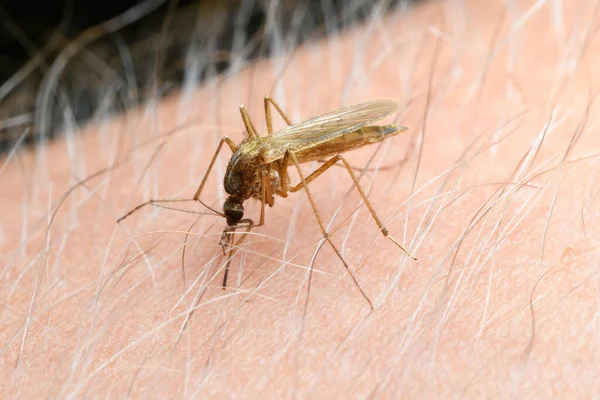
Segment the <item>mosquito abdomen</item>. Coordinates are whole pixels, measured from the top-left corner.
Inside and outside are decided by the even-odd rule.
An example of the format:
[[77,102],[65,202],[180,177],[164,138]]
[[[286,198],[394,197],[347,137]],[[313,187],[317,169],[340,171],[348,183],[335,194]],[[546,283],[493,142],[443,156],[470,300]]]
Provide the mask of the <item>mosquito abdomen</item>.
[[384,126],[367,126],[355,131],[349,132],[336,138],[317,145],[308,149],[297,152],[296,155],[300,163],[323,159],[371,144],[379,142],[391,136],[407,130],[408,128],[393,124]]

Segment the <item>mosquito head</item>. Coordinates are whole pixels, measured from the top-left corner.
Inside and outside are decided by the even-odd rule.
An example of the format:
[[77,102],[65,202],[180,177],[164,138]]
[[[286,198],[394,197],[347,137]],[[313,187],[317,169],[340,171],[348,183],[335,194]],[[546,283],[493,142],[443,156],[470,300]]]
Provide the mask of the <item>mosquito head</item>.
[[223,206],[223,210],[227,221],[228,226],[232,226],[237,225],[244,215],[244,209],[242,204],[240,200],[233,197],[229,197],[225,202]]

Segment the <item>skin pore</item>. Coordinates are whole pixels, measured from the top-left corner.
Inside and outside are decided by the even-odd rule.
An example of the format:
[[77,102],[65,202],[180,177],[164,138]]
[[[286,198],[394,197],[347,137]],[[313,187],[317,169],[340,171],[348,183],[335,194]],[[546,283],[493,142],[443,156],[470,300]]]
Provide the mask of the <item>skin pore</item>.
[[[599,56],[597,2],[471,1],[425,2],[408,11],[375,18],[362,28],[251,65],[232,76],[144,107],[51,143],[47,148],[17,154],[0,167],[2,182],[0,238],[2,322],[0,326],[2,392],[16,397],[257,398],[514,398],[588,397],[598,386],[598,272],[600,137],[596,131]],[[147,207],[117,225],[116,220],[134,206],[151,198],[191,198],[197,188],[220,139],[227,134],[237,143],[244,138],[238,104],[245,104],[259,133],[265,132],[263,95],[272,95],[295,122],[356,102],[378,97],[393,97],[401,105],[398,122],[410,129],[382,143],[346,154],[357,172],[373,206],[391,234],[419,258],[414,262],[382,236],[355,190],[344,168],[332,168],[309,186],[333,240],[376,309],[371,311],[339,259],[323,240],[304,191],[275,200],[275,207],[266,209],[266,225],[253,231],[232,263],[227,291],[221,288],[224,263],[218,241],[226,222],[221,217],[177,211],[211,212],[198,203],[174,204],[175,210]],[[222,178],[230,153],[226,145],[200,198],[218,211],[223,204]],[[245,203],[245,215],[258,218],[258,203]],[[320,164],[303,164],[305,176]],[[293,186],[300,179],[290,167]],[[285,123],[274,114],[277,128]]]

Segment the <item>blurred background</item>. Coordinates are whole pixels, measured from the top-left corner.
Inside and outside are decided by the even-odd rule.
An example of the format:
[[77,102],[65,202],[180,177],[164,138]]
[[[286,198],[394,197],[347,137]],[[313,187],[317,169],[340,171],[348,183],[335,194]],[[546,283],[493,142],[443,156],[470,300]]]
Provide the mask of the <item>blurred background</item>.
[[304,42],[335,34],[379,13],[385,13],[394,8],[408,7],[412,0],[303,0],[179,0],[162,0],[110,2],[80,2],[72,1],[6,2],[0,6],[0,57],[0,154],[15,150],[23,146],[46,141],[66,129],[77,129],[90,120],[100,120],[113,114],[151,99],[156,100],[184,86],[189,87],[219,75],[238,73],[250,60],[274,55],[284,50],[288,52]]

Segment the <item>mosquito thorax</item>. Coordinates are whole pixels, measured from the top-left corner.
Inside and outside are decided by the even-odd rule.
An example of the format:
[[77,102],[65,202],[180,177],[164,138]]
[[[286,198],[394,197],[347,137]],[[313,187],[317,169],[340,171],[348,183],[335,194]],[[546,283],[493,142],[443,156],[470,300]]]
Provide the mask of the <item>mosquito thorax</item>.
[[228,226],[232,226],[237,225],[239,221],[243,218],[244,214],[244,209],[242,204],[238,199],[233,197],[229,197],[223,205],[223,209],[227,222]]

